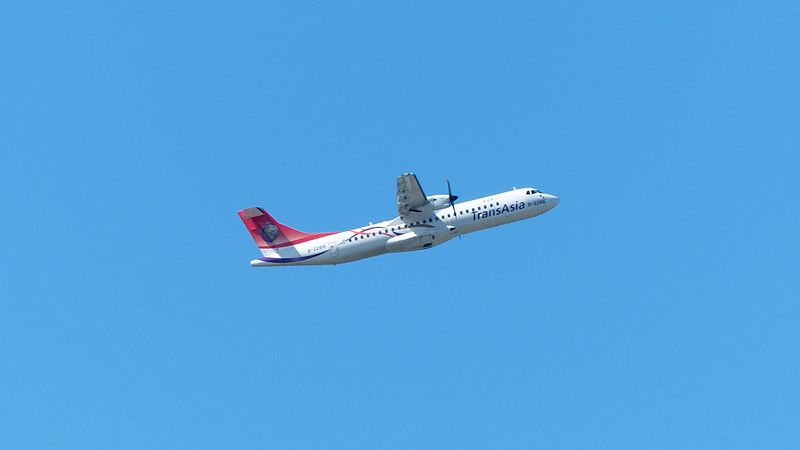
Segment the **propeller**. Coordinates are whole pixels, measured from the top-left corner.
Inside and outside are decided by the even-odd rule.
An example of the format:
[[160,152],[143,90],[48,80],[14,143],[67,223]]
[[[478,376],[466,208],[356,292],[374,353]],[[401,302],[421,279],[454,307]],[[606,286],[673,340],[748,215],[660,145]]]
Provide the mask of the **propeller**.
[[[449,180],[450,179],[446,179],[447,182],[448,192],[449,201],[453,210],[453,218],[457,217],[457,212],[454,204],[455,200],[459,197],[452,194],[451,186]],[[461,235],[459,232],[458,235],[459,239],[461,239]]]
[[458,196],[453,195],[452,192],[450,183],[448,178],[447,182],[448,192],[449,201],[453,209],[454,217],[456,216],[456,210],[454,204],[455,200],[457,200]]

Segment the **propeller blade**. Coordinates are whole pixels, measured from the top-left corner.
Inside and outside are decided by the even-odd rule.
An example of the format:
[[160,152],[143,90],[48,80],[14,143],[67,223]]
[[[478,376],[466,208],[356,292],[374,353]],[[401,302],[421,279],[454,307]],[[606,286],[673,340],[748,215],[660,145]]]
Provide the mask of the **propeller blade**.
[[[454,196],[452,193],[451,186],[449,179],[446,179],[448,189],[448,193],[449,201],[453,210],[453,218],[457,217],[457,212],[454,203],[458,196]],[[461,233],[458,233],[458,237],[460,241],[461,238]]]
[[455,200],[459,198],[457,195],[453,195],[452,193],[451,186],[449,180],[447,180],[448,192],[449,200],[451,203],[455,201]]
[[456,209],[454,205],[455,200],[459,197],[452,194],[451,185],[448,178],[447,180],[446,178],[448,190],[449,201],[453,210],[453,217],[455,218],[457,215]]

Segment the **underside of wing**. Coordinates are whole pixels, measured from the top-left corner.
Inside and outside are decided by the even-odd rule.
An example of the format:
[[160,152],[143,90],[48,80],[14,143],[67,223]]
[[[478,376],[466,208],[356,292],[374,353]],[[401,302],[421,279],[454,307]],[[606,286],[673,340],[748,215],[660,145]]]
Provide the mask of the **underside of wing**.
[[408,216],[415,216],[419,214],[426,213],[431,210],[431,205],[424,193],[415,174],[408,173],[397,177],[397,207],[400,217],[405,220]]

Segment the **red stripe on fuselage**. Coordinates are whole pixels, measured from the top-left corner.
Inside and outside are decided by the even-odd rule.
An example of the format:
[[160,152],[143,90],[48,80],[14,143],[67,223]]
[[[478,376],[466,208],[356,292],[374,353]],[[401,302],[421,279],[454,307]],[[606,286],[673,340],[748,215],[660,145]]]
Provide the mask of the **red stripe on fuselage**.
[[[339,233],[337,232],[331,232],[329,233],[322,233],[310,235],[299,239],[275,245],[258,246],[260,248],[280,248],[294,245],[306,242],[328,236]],[[388,227],[375,226],[359,230],[348,230],[356,235],[369,235],[368,231],[376,229],[381,229],[388,230]],[[390,237],[394,237],[386,231],[384,231],[377,233]]]
[[260,245],[259,248],[279,248],[284,247],[291,246],[313,240],[332,235],[338,233],[334,232],[324,233],[309,235],[302,238],[275,245],[265,245],[267,246]]

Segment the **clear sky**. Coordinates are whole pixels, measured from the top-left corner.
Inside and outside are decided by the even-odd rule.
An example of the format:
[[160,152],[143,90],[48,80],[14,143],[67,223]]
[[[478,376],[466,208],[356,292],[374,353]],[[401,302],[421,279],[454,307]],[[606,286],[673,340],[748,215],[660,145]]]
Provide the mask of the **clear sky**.
[[[3,209],[0,304],[0,446],[11,448],[351,448],[800,447],[800,210],[800,7],[796,1],[542,2],[85,2],[5,2],[0,8],[0,195]],[[561,205],[542,217],[466,236],[429,251],[385,256],[337,267],[251,268],[247,262],[260,255],[235,211],[261,205],[286,224],[310,232],[342,230],[395,216],[395,176],[413,170],[428,194],[446,192],[446,177],[462,200],[529,185],[561,196]]]

